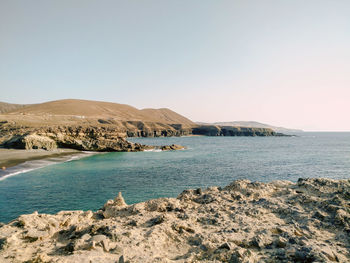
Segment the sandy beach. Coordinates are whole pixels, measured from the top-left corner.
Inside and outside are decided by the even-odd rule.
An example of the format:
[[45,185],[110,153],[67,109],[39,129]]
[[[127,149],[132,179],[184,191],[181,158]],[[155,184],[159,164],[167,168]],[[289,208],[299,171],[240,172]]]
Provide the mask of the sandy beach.
[[70,149],[59,149],[50,151],[42,150],[30,150],[14,149],[10,149],[0,148],[0,167],[2,170],[4,166],[6,168],[4,169],[18,165],[27,161],[44,159],[50,157],[59,157],[78,153],[81,151]]

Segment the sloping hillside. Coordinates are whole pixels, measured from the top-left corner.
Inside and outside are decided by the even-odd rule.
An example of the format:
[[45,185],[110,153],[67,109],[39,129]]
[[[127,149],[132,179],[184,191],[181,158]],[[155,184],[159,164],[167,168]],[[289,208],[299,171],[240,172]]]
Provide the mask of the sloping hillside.
[[32,105],[12,111],[8,114],[15,115],[32,115],[45,116],[49,115],[58,116],[77,116],[87,118],[112,118],[119,121],[133,121],[156,122],[170,124],[179,124],[194,125],[194,123],[188,119],[168,109],[148,109],[140,110],[134,107],[124,104],[120,104],[116,103],[95,101],[70,99],[61,100]]
[[0,114],[2,114],[16,110],[24,107],[28,105],[18,104],[13,104],[2,102],[0,102]]
[[134,149],[121,138],[130,137],[147,137],[200,135],[215,136],[281,136],[270,129],[229,127],[212,125],[206,126],[200,126],[183,116],[169,109],[146,109],[140,110],[129,105],[107,102],[69,99],[65,99],[22,107],[0,115],[0,145],[11,148],[21,147],[26,149],[37,148],[49,149],[53,147],[70,148],[95,151],[110,150],[129,151]]
[[165,108],[160,108],[162,109],[145,109],[141,110],[142,114],[148,117],[151,117],[157,120],[161,120],[162,122],[169,123],[180,124],[191,125],[195,125],[192,121],[185,117],[169,109]]

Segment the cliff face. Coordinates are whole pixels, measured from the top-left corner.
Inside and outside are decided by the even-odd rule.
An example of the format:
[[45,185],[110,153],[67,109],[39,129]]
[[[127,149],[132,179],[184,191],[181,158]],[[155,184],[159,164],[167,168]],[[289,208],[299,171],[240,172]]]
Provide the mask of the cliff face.
[[136,143],[129,142],[113,130],[103,127],[68,127],[60,126],[58,127],[53,127],[36,129],[30,128],[21,128],[12,131],[12,134],[8,134],[7,138],[3,140],[2,145],[7,148],[30,149],[39,149],[52,150],[58,148],[68,148],[89,151],[141,151],[150,147]]
[[[111,152],[116,151],[118,152],[141,151],[149,149],[174,150],[184,149],[184,147],[178,145],[156,146],[150,146],[129,142],[125,137],[127,133],[123,130],[120,130],[118,126],[68,126],[36,127],[29,127],[6,125],[6,123],[0,123],[0,146],[7,148],[24,149],[38,149],[53,150],[59,148],[66,148],[87,151]],[[156,136],[156,132],[147,131],[138,131],[133,134],[146,137],[147,136]],[[172,130],[165,130],[158,136],[175,136],[176,132]]]
[[282,135],[275,132],[271,129],[265,128],[259,128],[239,127],[227,126],[207,125],[199,125],[199,126],[192,129],[192,134],[197,135],[218,136],[278,136]]
[[180,124],[173,124],[155,123],[136,121],[129,121],[127,122],[122,122],[120,126],[119,124],[117,129],[122,132],[124,136],[129,137],[162,137],[183,136],[192,135],[192,126],[187,126]]
[[68,148],[91,151],[140,151],[149,147],[142,145],[128,142],[125,137],[162,137],[196,135],[219,136],[279,136],[273,130],[261,128],[249,128],[211,125],[197,125],[185,117],[168,109],[146,109],[140,110],[128,105],[104,102],[80,100],[61,100],[44,103],[24,106],[0,115],[0,146],[11,148],[32,149],[42,149],[51,150],[57,148]]
[[[291,134],[303,132],[303,130],[293,129],[281,127],[274,126],[267,124],[262,123],[254,121],[233,121],[229,122],[220,122],[210,123],[210,125],[225,126],[243,127],[254,128],[266,128],[271,129],[278,133],[284,133]],[[209,125],[209,123],[196,123],[198,124]]]
[[97,121],[82,125],[50,125],[44,126],[32,125],[26,126],[6,121],[0,122],[0,145],[7,148],[30,149],[39,149],[52,150],[58,148],[68,148],[89,151],[142,151],[151,147],[135,143],[127,142],[126,137],[163,137],[193,135],[220,136],[280,136],[280,134],[276,133],[270,129],[235,127],[225,126],[221,127],[212,125],[204,126],[187,127],[180,124],[149,123],[138,121],[115,122],[99,119]]
[[245,180],[235,181],[224,188],[212,187],[206,189],[186,190],[176,198],[161,198],[127,206],[121,194],[109,201],[97,212],[87,211],[62,211],[54,215],[33,213],[28,215],[23,215],[5,225],[0,226],[0,261],[5,263],[34,262],[146,262],[189,262],[310,262],[350,262],[350,248],[349,231],[350,227],[349,198],[350,180],[312,179],[300,179],[297,183],[278,181],[267,183],[252,182]]

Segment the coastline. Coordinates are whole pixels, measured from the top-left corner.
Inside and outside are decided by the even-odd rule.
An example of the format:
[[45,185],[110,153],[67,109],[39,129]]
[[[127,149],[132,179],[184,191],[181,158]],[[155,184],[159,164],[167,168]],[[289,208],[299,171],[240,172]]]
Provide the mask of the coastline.
[[34,150],[14,149],[0,148],[0,169],[4,167],[8,168],[16,166],[27,161],[39,160],[44,159],[51,157],[59,157],[66,156],[74,154],[81,153],[82,152],[77,150],[71,149],[58,149],[49,151],[45,150],[37,149],[39,150]]
[[40,214],[36,212],[20,216],[7,224],[0,226],[0,262],[22,262],[26,261],[41,262],[174,262],[332,262],[350,262],[348,231],[350,226],[350,213],[347,207],[350,184],[350,180],[336,180],[319,178],[299,179],[297,183],[286,181],[273,181],[269,183],[251,182],[247,180],[237,180],[223,188],[219,187],[210,187],[206,189],[185,190],[176,198],[159,198],[131,205],[126,204],[120,193],[114,200],[108,200],[102,208],[96,212],[88,211],[62,211],[55,214]]
[[0,148],[0,181],[12,176],[23,173],[42,168],[46,166],[78,159],[94,154],[97,154],[97,152],[87,152],[71,149],[58,149],[50,151],[42,150],[41,149],[35,150],[9,149]]

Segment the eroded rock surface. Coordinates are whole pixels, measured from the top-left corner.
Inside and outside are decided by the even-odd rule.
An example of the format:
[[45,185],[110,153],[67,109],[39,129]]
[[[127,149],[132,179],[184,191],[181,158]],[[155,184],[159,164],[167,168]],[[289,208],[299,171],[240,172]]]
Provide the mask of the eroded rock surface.
[[[142,151],[157,148],[157,147],[144,145],[130,142],[119,132],[112,127],[105,126],[99,127],[67,126],[45,127],[13,127],[11,128],[6,126],[1,129],[2,133],[0,137],[0,145],[7,148],[24,149],[39,149],[52,150],[58,148],[67,148],[86,151],[97,151],[101,152],[106,151]],[[171,145],[159,147],[163,150],[174,150],[184,147]]]
[[63,211],[53,215],[35,213],[21,216],[15,220],[0,227],[0,262],[350,262],[350,215],[349,211],[350,197],[350,180],[310,179],[300,179],[296,184],[286,181],[277,181],[265,184],[243,180],[235,181],[224,188],[212,187],[205,190],[185,190],[176,198],[161,198],[128,206],[120,194],[115,200],[109,200],[98,212]]

